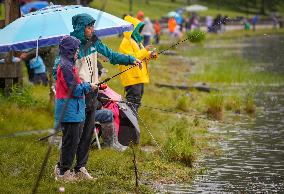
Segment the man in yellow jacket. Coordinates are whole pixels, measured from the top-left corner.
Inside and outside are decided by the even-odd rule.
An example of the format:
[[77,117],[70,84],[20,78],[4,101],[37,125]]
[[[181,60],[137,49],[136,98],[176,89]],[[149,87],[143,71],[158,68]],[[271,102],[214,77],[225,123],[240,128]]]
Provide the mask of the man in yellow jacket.
[[[144,47],[142,43],[143,38],[140,34],[144,26],[144,23],[137,19],[127,15],[124,19],[134,25],[134,30],[129,32],[124,32],[124,37],[119,47],[119,51],[124,54],[129,54],[142,61],[144,66],[140,70],[137,66],[127,71],[120,76],[122,85],[125,87],[126,97],[127,101],[133,103],[133,108],[136,114],[141,103],[141,101],[144,91],[144,84],[149,82],[149,77],[148,64],[150,59],[156,59],[158,54],[154,51],[149,51],[154,47],[151,45]],[[122,71],[130,67],[123,65],[119,65],[119,70]]]

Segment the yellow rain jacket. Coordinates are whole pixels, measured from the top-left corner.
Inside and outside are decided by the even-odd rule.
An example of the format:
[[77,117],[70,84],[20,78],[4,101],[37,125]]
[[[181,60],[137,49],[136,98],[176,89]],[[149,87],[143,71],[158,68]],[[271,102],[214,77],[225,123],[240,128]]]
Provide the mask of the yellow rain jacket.
[[[134,31],[130,31],[128,32],[124,32],[124,37],[120,45],[119,50],[122,53],[131,55],[138,59],[142,61],[143,59],[143,68],[140,70],[138,66],[135,67],[121,74],[120,79],[121,77],[121,82],[124,87],[127,86],[142,83],[149,83],[149,77],[148,64],[150,57],[151,51],[147,51],[144,47],[142,43],[137,43],[131,36],[133,32]],[[124,19],[134,25],[134,30],[137,26],[141,26],[141,21],[137,19],[130,16],[126,16]],[[119,65],[119,69],[120,71],[124,71],[125,69],[129,68],[129,66],[121,65]]]

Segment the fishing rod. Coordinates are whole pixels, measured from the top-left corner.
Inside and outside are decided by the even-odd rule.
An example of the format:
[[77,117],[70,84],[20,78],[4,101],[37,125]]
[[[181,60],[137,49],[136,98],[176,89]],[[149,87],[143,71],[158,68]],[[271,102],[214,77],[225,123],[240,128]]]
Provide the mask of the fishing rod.
[[[131,67],[128,68],[122,71],[121,72],[114,75],[105,79],[101,82],[100,82],[96,85],[100,85],[106,83],[112,79],[124,73],[137,66],[142,65],[140,64],[148,59],[146,58],[141,61],[141,62],[131,66]],[[187,38],[183,40],[172,45],[166,49],[165,49],[161,51],[156,54],[157,55],[161,54],[178,45],[190,39],[191,38]],[[151,56],[150,59],[155,58],[155,56]],[[154,50],[153,52],[155,52]]]
[[[34,186],[32,192],[34,194],[36,193],[39,186],[40,181],[43,175],[44,170],[46,166],[48,159],[51,153],[52,147],[52,143],[54,142],[55,136],[60,130],[60,122],[62,121],[69,102],[69,99],[67,99],[67,100],[63,106],[63,107],[58,124],[55,129],[55,133],[52,134],[47,137],[41,138],[40,140],[46,139],[50,137],[52,137],[51,143],[49,145],[47,152],[45,156],[38,175]],[[114,78],[131,69],[137,66],[141,65],[141,64],[145,59],[129,68],[102,81],[97,84],[98,86],[109,81]],[[165,49],[161,51],[157,53],[160,54],[161,54],[170,49],[180,44],[189,40],[194,40],[194,38],[200,38],[199,36],[191,37],[189,35],[189,37],[183,40],[176,43],[177,44],[172,45],[166,49]],[[103,7],[100,12],[98,18],[100,19],[104,9],[105,9],[107,0],[104,0]],[[73,84],[73,85],[69,92],[71,97],[72,92],[75,88],[76,84]],[[204,36],[203,32],[202,34],[201,32],[201,36]],[[96,21],[95,26],[98,22],[98,19],[97,22]],[[223,23],[223,21],[222,21],[219,23]],[[153,57],[152,55],[151,58]]]
[[[192,31],[192,34],[189,34],[187,38],[183,40],[179,41],[176,43],[163,50],[159,52],[158,52],[156,56],[165,52],[189,40],[190,42],[195,43],[202,41],[205,37],[205,33],[201,31]],[[134,65],[122,71],[121,72],[114,75],[105,79],[101,82],[100,82],[96,85],[100,85],[106,83],[112,79],[139,65],[144,61],[148,59],[146,58],[139,63]],[[227,17],[224,17],[221,21],[211,27],[212,28],[216,28],[218,25],[226,23],[231,18]],[[155,58],[155,56],[151,56],[150,59]]]
[[[172,48],[176,47],[176,46],[185,42],[189,40],[193,42],[197,42],[203,40],[205,35],[205,33],[199,32],[197,33],[192,35],[187,38],[172,45],[168,47],[168,48],[161,51],[157,53],[158,55],[163,53],[171,49]],[[141,63],[138,63],[122,71],[121,72],[114,75],[105,79],[97,84],[99,86],[122,74],[137,66],[138,66],[145,60],[147,60],[148,59],[143,59],[141,62]],[[39,141],[42,141],[51,137],[59,132],[60,131],[55,131],[55,132],[47,136],[40,138]],[[226,22],[229,18],[230,17],[226,17],[219,22],[220,23],[215,24],[215,26],[211,26],[216,28],[216,26]],[[89,44],[93,41],[89,40],[86,47],[88,47],[92,44]],[[151,56],[150,59],[156,57]],[[101,16],[97,17],[100,18],[100,17]],[[177,114],[179,114],[178,112]]]

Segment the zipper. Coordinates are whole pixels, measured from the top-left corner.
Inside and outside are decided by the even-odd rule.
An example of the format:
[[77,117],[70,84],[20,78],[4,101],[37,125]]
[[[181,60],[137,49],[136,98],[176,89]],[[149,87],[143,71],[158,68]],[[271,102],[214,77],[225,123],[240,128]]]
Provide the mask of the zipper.
[[80,107],[79,100],[80,99],[77,99],[77,115],[79,112]]

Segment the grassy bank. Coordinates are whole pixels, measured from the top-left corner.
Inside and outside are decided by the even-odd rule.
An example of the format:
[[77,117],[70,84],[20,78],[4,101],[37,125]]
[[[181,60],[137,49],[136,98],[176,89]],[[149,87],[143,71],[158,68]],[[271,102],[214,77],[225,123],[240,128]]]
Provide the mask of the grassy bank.
[[[212,120],[226,120],[226,114],[245,115],[253,113],[256,107],[253,100],[256,84],[283,83],[283,78],[269,72],[257,71],[253,68],[258,65],[254,61],[243,58],[242,53],[245,48],[241,42],[248,36],[262,36],[266,34],[283,33],[283,31],[264,30],[253,34],[245,32],[229,32],[222,35],[210,35],[204,43],[196,45],[188,44],[182,45],[174,50],[179,54],[173,56],[161,55],[158,60],[150,63],[151,75],[151,83],[145,87],[145,94],[143,98],[143,105],[158,107],[184,113],[182,114],[167,113],[142,107],[140,111],[141,145],[135,148],[141,184],[140,193],[153,193],[155,189],[150,185],[164,183],[189,183],[194,175],[203,169],[196,167],[196,161],[201,155],[218,154],[207,142],[216,141],[217,137],[213,137],[207,130]],[[66,184],[55,182],[52,173],[59,154],[58,150],[55,146],[50,158],[39,189],[40,193],[58,193],[59,186],[64,186],[67,193],[128,193],[134,191],[135,179],[132,160],[133,156],[130,149],[124,153],[118,153],[112,150],[91,150],[88,168],[93,175],[98,178],[95,182],[84,182],[73,184]],[[10,138],[0,138],[0,185],[2,193],[30,193],[37,174],[47,148],[47,142],[38,142],[39,135],[29,135]],[[0,97],[0,135],[5,135],[16,132],[51,128],[53,124],[53,107],[48,104],[48,88],[37,86],[26,86],[24,91],[15,89],[10,98]],[[196,82],[206,82],[218,88],[220,92],[206,93],[195,91],[182,91],[156,87],[155,83],[161,82],[179,85],[192,84]],[[118,79],[114,79],[108,84],[117,92],[123,95],[123,90]],[[121,40],[116,37],[102,40],[116,50]],[[108,76],[117,73],[117,67],[105,63],[104,65],[109,71]],[[250,86],[243,88],[231,88],[231,85],[247,84]],[[166,35],[162,40],[166,43]]]
[[[144,15],[153,19],[157,19],[162,16],[166,16],[168,12],[173,11],[179,8],[187,6],[186,1],[184,0],[175,0],[175,2],[168,0],[149,0],[147,5],[146,1],[140,0],[133,0],[133,7],[132,12],[134,17],[140,9],[146,14]],[[252,17],[260,10],[249,10],[252,11],[248,13],[247,10],[242,10],[238,9],[238,5],[233,4],[237,2],[233,2],[228,6],[221,3],[219,8],[217,3],[206,2],[201,0],[190,3],[193,4],[198,4],[203,5],[208,7],[208,10],[198,13],[198,15],[204,17],[209,15],[214,17],[219,14],[226,15],[232,18],[241,16],[246,17]],[[121,17],[126,13],[130,13],[129,0],[108,0],[106,4],[105,11],[114,15]],[[98,9],[102,9],[105,2],[96,0],[91,3],[90,6]],[[283,16],[284,4],[281,2],[277,8],[278,10],[278,14]],[[270,18],[269,14],[265,15],[261,15],[261,18]]]
[[[197,153],[206,146],[207,139],[210,138],[209,134],[204,136],[207,132],[205,122],[198,119],[193,122],[194,118],[182,119],[177,115],[173,114],[166,114],[156,111],[141,109],[141,117],[144,119],[140,123],[142,131],[141,146],[135,148],[141,184],[140,191],[143,193],[152,193],[154,189],[148,186],[162,181],[162,183],[189,182],[197,169],[192,168],[193,163],[197,157]],[[53,121],[46,97],[47,88],[39,87],[31,87],[20,93],[25,97],[14,97],[7,99],[1,98],[0,113],[1,117],[0,122],[1,129],[0,146],[1,181],[0,185],[4,193],[30,193],[47,147],[47,142],[38,142],[37,139],[43,135],[17,135],[14,137],[3,138],[3,135],[8,135],[15,132],[51,128]],[[124,153],[118,153],[112,150],[107,149],[99,151],[96,149],[91,149],[88,168],[98,180],[74,184],[65,184],[55,182],[52,174],[54,165],[57,161],[59,151],[55,145],[48,163],[39,191],[41,193],[57,193],[60,186],[64,186],[67,193],[124,193],[134,191],[135,180],[132,160],[133,156],[130,149]],[[169,99],[163,99],[164,103],[170,100],[173,93],[166,91],[169,95]],[[148,129],[155,139],[153,140],[147,131]],[[155,141],[159,142],[159,147],[157,147]],[[145,124],[150,128],[145,128],[143,124]],[[39,97],[42,101],[35,100]],[[161,104],[157,104],[154,106],[161,106]],[[18,96],[16,93],[12,96]],[[149,100],[149,96],[145,98]]]

